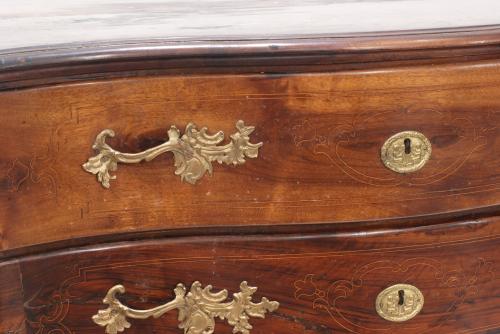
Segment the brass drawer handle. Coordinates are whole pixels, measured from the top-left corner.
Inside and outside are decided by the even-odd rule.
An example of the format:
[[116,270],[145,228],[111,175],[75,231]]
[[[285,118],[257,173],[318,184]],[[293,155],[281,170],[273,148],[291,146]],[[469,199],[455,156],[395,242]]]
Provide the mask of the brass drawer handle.
[[106,138],[114,136],[114,132],[108,128],[98,134],[92,147],[98,154],[90,158],[82,167],[88,172],[96,175],[99,182],[106,188],[110,187],[109,181],[117,176],[110,176],[110,171],[116,171],[118,163],[138,163],[142,161],[150,161],[165,152],[173,152],[176,167],[175,174],[181,176],[181,180],[194,184],[207,172],[212,174],[212,161],[228,164],[239,165],[245,163],[245,158],[257,158],[258,150],[263,144],[262,142],[256,144],[250,143],[249,135],[254,131],[254,126],[245,126],[243,120],[236,121],[237,132],[230,136],[231,142],[225,145],[217,146],[224,138],[224,133],[220,131],[213,135],[208,135],[206,126],[198,130],[192,122],[188,124],[182,137],[179,130],[173,125],[168,131],[169,140],[157,146],[138,153],[123,153],[113,149],[105,142]]
[[397,284],[387,288],[380,292],[376,299],[376,311],[381,317],[389,321],[396,322],[403,322],[411,319],[421,312],[424,304],[424,297],[421,291],[413,285],[405,284]]
[[218,292],[211,292],[212,286],[208,284],[204,289],[199,281],[192,283],[190,291],[186,293],[186,288],[180,282],[174,290],[175,296],[174,300],[151,309],[143,310],[133,309],[121,303],[116,297],[116,293],[125,293],[125,288],[121,285],[116,285],[109,290],[103,300],[104,303],[109,305],[107,309],[98,311],[91,319],[98,325],[104,327],[107,334],[115,334],[131,327],[131,324],[127,321],[127,317],[137,319],[145,319],[151,317],[158,318],[172,309],[178,309],[179,328],[184,329],[184,333],[189,334],[214,333],[215,318],[226,319],[233,328],[233,333],[249,334],[252,327],[249,322],[250,317],[264,318],[266,313],[275,311],[279,306],[279,302],[267,300],[264,296],[259,303],[254,303],[250,300],[258,288],[248,286],[244,280],[240,285],[240,292],[234,293],[232,301],[226,302],[228,294],[226,289]]
[[381,149],[381,160],[386,167],[398,173],[410,173],[420,170],[427,163],[430,158],[432,150],[431,143],[422,133],[415,131],[403,131],[392,136],[386,140]]

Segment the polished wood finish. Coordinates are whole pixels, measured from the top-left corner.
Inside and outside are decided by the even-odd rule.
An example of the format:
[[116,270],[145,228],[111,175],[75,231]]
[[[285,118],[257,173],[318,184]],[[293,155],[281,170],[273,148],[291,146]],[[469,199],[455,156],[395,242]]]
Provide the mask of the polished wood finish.
[[[172,290],[179,281],[190,285],[195,280],[214,285],[214,290],[226,288],[230,291],[237,291],[239,282],[245,280],[259,288],[255,298],[264,296],[280,302],[280,308],[263,319],[252,319],[253,333],[375,333],[375,328],[382,333],[493,333],[500,330],[498,319],[500,300],[500,265],[498,261],[498,245],[500,241],[499,218],[461,221],[449,224],[403,229],[365,229],[365,233],[305,234],[285,235],[192,237],[102,245],[24,258],[17,260],[21,273],[14,283],[22,285],[24,308],[22,313],[14,303],[3,306],[5,311],[18,316],[26,316],[27,333],[105,333],[90,318],[103,306],[101,300],[108,289],[115,284],[123,284],[128,292],[120,298],[125,304],[138,308],[154,307],[172,298]],[[391,323],[379,317],[375,310],[375,298],[380,291],[394,283],[407,283],[417,286],[425,296],[424,308],[417,317],[405,323]],[[132,327],[125,333],[179,333],[175,311],[158,319],[132,320]],[[230,327],[217,320],[216,334],[231,333]],[[14,331],[15,327],[5,327],[5,332]]]
[[[265,26],[249,35],[206,35],[221,28],[204,24],[194,35],[165,36],[125,35],[104,35],[92,40],[90,30],[83,40],[67,39],[70,30],[49,36],[64,44],[40,45],[5,33],[0,38],[0,334],[66,334],[105,333],[90,319],[102,306],[103,295],[115,284],[125,284],[128,293],[120,297],[125,304],[138,308],[151,308],[171,299],[175,284],[199,281],[235,293],[241,280],[259,288],[255,297],[280,301],[281,307],[265,319],[252,319],[254,333],[385,333],[488,334],[500,332],[500,282],[498,258],[500,243],[500,145],[497,125],[500,121],[500,25],[423,30],[371,32],[370,21],[355,21],[353,25],[367,25],[367,31],[314,30],[340,21],[320,21],[292,35],[280,34],[281,25]],[[109,191],[81,167],[93,153],[91,146],[98,132],[109,127],[117,133],[109,145],[123,152],[138,152],[162,143],[171,124],[182,130],[189,122],[231,134],[238,119],[256,127],[251,142],[264,142],[258,157],[236,167],[215,164],[213,176],[205,176],[195,185],[183,183],[174,174],[173,157],[167,153],[148,163],[120,165]],[[410,130],[418,131],[430,140],[433,155],[421,171],[400,175],[384,167],[379,154],[383,143],[393,134]],[[399,282],[415,285],[426,296],[423,311],[409,322],[394,324],[377,316],[374,298],[384,289]],[[126,333],[180,333],[174,311],[159,319],[134,320]],[[282,19],[294,5],[266,1],[269,10],[284,9]],[[302,19],[308,9],[329,6],[322,0],[312,0],[303,5]],[[75,21],[73,28],[93,22],[94,29],[108,28],[108,21]],[[128,9],[102,5],[97,11],[124,14]],[[215,334],[230,333],[231,328],[218,320]],[[380,4],[382,9],[402,1],[375,1],[363,8]],[[242,16],[256,2],[241,2],[240,12]],[[251,21],[237,21],[234,30],[221,29],[230,34]],[[476,2],[466,19],[484,8]],[[20,48],[4,49],[14,41]],[[345,5],[354,9],[356,0]],[[141,26],[145,20],[131,20]]]
[[173,41],[169,39],[148,39],[117,42],[109,41],[86,43],[71,43],[62,45],[24,48],[0,51],[0,90],[7,90],[37,87],[61,83],[141,76],[204,74],[274,74],[324,72],[364,69],[394,68],[405,66],[451,64],[500,58],[500,26],[490,26],[373,33],[328,34],[302,37],[269,37],[261,39],[243,39],[221,40],[213,37],[205,40],[184,39]]
[[[0,116],[3,122],[0,140],[3,144],[0,159],[0,220],[3,250],[74,238],[128,232],[191,227],[345,222],[439,214],[498,206],[499,149],[497,124],[500,120],[500,64],[495,60],[474,63],[380,70],[302,75],[180,76],[103,81],[0,93]],[[235,121],[241,119],[257,128],[251,138],[256,142],[264,142],[258,157],[237,168],[216,165],[212,177],[205,177],[195,186],[181,182],[173,173],[172,156],[166,155],[146,164],[120,166],[110,191],[103,189],[93,176],[84,172],[81,166],[93,153],[91,147],[96,134],[106,127],[118,133],[111,146],[123,151],[136,152],[158,144],[166,139],[166,129],[173,123],[182,129],[189,121],[231,134]],[[395,173],[382,166],[379,150],[387,138],[403,130],[415,130],[427,135],[433,146],[432,158],[420,172],[403,175]]]
[[25,313],[24,308],[23,291],[20,268],[18,261],[7,262],[9,261],[3,261],[0,265],[0,333],[17,334],[26,333]]

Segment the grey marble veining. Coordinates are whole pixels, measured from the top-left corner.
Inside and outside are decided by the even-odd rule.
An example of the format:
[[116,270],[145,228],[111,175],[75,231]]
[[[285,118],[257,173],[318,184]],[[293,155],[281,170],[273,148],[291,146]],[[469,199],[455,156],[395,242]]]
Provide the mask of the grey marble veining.
[[332,1],[318,0],[256,0],[205,0],[201,1],[185,0],[80,0],[76,1],[62,0],[18,0],[0,9],[0,49],[40,46],[51,44],[129,39],[163,38],[171,39],[252,38],[268,38],[289,36],[326,35],[359,32],[388,31],[455,27],[500,24],[500,0],[341,0]]

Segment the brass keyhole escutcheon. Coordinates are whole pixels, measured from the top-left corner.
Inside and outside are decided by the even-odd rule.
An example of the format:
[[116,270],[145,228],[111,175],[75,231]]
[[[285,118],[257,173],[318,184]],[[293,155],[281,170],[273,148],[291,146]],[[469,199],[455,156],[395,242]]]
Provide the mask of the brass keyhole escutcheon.
[[423,295],[419,289],[412,285],[406,284],[396,284],[385,289],[377,296],[376,303],[376,311],[381,317],[389,321],[396,322],[403,322],[411,319],[421,312],[424,303],[424,299]]
[[432,149],[430,141],[421,133],[416,131],[403,131],[392,136],[386,140],[381,149],[381,160],[386,167],[398,173],[410,173],[421,169],[427,162],[430,158]]

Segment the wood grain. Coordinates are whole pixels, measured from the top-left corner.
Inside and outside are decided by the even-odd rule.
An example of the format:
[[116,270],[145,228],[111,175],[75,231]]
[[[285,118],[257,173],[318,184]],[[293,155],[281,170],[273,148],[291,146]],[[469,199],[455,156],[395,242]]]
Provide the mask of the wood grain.
[[[499,147],[498,140],[500,65],[496,60],[466,64],[304,75],[180,76],[102,81],[0,93],[0,118],[3,123],[0,141],[0,209],[1,243],[4,250],[74,238],[130,232],[210,226],[265,225],[308,223],[333,223],[438,214],[498,206]],[[119,167],[110,190],[103,189],[93,176],[82,170],[81,165],[93,154],[91,146],[97,133],[106,127],[115,130],[118,136],[109,143],[121,151],[136,152],[158,144],[166,139],[166,131],[172,123],[182,129],[189,121],[230,134],[237,119],[257,127],[252,140],[264,143],[259,156],[238,167],[216,166],[212,177],[205,177],[195,186],[183,183],[175,176],[172,157],[166,154],[149,163]],[[380,161],[380,147],[389,136],[404,130],[418,130],[432,141],[433,155],[424,169],[414,174],[400,175],[385,168]]]
[[[105,333],[91,321],[91,316],[104,307],[101,301],[108,289],[115,284],[124,284],[128,292],[119,299],[128,305],[138,308],[154,307],[171,299],[175,285],[180,282],[190,285],[195,280],[214,285],[214,290],[225,289],[235,293],[242,279],[259,288],[255,298],[266,297],[280,302],[280,308],[263,319],[252,319],[253,334],[272,333],[375,333],[489,333],[500,331],[498,316],[500,303],[498,249],[500,242],[499,218],[464,221],[437,226],[386,230],[365,229],[365,233],[310,234],[255,236],[224,236],[166,239],[94,246],[19,259],[25,303],[24,310],[27,319],[28,333]],[[424,308],[418,316],[406,323],[391,323],[379,317],[375,311],[374,302],[378,293],[388,286],[403,282],[415,285],[423,292],[425,299]],[[171,312],[158,319],[132,320],[132,327],[124,333],[179,333],[176,311]],[[220,334],[231,333],[231,328],[218,320],[215,333]],[[7,303],[4,307],[16,314],[15,306]]]
[[9,90],[72,82],[115,78],[178,74],[265,73],[269,74],[302,73],[364,69],[392,68],[410,65],[432,65],[498,59],[500,40],[500,26],[493,9],[499,4],[492,0],[470,3],[457,3],[450,0],[429,1],[373,0],[326,1],[322,0],[298,1],[202,1],[135,1],[125,0],[93,1],[54,1],[38,4],[32,1],[19,1],[6,7],[0,14],[0,90]]
[[264,39],[198,40],[141,39],[115,41],[77,42],[60,45],[51,45],[0,51],[0,90],[8,90],[43,86],[61,83],[129,77],[167,75],[234,74],[270,74],[332,72],[361,69],[368,70],[424,65],[453,64],[499,58],[500,42],[500,27],[496,26],[471,27],[378,33],[358,33],[322,36],[268,38]]
[[[149,308],[169,300],[176,283],[190,284],[197,280],[234,293],[243,279],[259,289],[255,297],[280,301],[280,308],[265,319],[252,319],[253,334],[386,333],[486,334],[499,333],[500,161],[500,25],[457,28],[457,24],[497,24],[494,3],[489,0],[450,6],[450,0],[405,2],[401,1],[364,0],[288,2],[279,1],[137,2],[125,0],[82,4],[54,1],[32,16],[35,7],[20,0],[0,14],[0,150],[0,334],[68,334],[105,333],[90,320],[101,307],[105,292],[114,284],[125,284],[128,293],[120,299],[132,307]],[[153,161],[134,165],[120,165],[108,191],[81,167],[93,153],[91,147],[97,133],[109,127],[118,135],[108,143],[122,152],[138,152],[164,142],[171,124],[183,130],[188,122],[230,135],[239,119],[256,127],[250,141],[264,143],[257,157],[240,166],[214,165],[213,176],[205,176],[193,187],[174,175],[173,157],[166,153]],[[380,159],[380,148],[388,137],[406,130],[420,131],[432,142],[432,158],[420,172],[402,175],[386,169]],[[396,282],[416,285],[426,297],[423,312],[411,321],[398,324],[385,321],[374,312],[377,293]],[[136,321],[126,333],[179,333],[177,315],[171,312],[160,319]],[[231,333],[231,328],[218,320],[216,334]],[[436,28],[441,29],[392,31],[404,21],[405,29]]]
[[0,333],[4,334],[25,334],[27,329],[25,315],[23,305],[23,291],[20,268],[18,261],[3,261],[0,265]]

